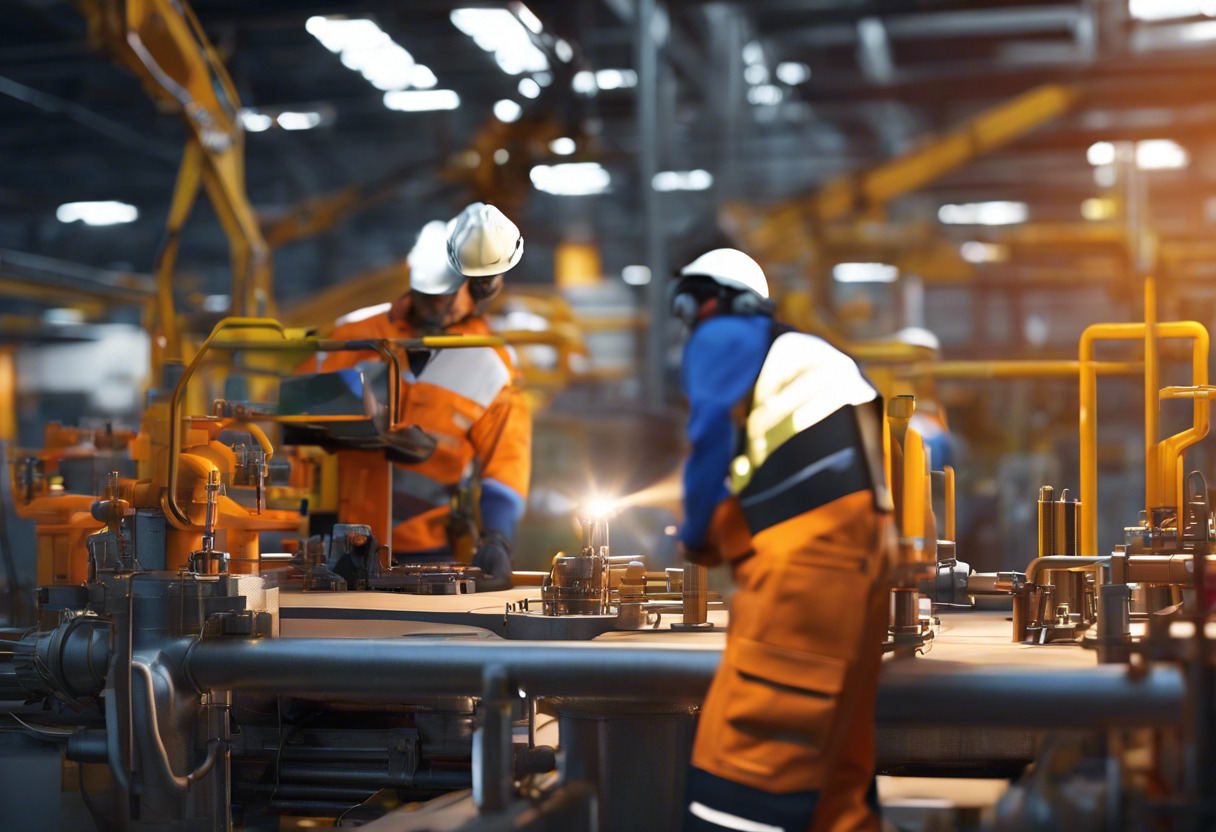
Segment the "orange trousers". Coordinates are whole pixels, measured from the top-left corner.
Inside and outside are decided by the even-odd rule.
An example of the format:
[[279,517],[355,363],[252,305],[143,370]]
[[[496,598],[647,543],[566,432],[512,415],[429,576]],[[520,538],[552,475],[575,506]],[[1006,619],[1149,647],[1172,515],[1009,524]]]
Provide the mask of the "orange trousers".
[[703,706],[693,752],[693,765],[728,780],[773,794],[820,791],[810,828],[814,832],[839,832],[880,829],[880,821],[865,799],[874,777],[874,705],[888,615],[887,559],[888,519],[874,509],[870,491],[851,494],[765,530],[752,537],[754,553],[736,563],[737,592],[733,599],[725,655]]

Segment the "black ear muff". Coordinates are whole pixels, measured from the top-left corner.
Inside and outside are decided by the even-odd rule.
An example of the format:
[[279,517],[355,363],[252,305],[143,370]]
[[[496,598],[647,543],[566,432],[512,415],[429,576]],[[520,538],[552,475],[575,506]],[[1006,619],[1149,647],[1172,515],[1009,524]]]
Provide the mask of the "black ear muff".
[[673,316],[686,325],[691,327],[695,323],[700,304],[696,297],[689,291],[675,293],[671,303],[671,311]]
[[731,314],[740,315],[749,315],[756,314],[759,310],[761,298],[750,292],[739,292],[734,295],[730,302],[729,307]]

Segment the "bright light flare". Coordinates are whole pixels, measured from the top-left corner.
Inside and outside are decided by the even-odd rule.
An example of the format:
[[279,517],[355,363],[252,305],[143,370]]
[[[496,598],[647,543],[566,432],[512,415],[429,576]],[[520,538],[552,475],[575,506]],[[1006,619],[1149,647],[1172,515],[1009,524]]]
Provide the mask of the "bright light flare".
[[450,20],[456,28],[474,40],[479,48],[494,55],[495,61],[506,74],[516,75],[528,72],[542,72],[550,69],[546,56],[532,41],[526,24],[508,10],[500,8],[457,8],[450,13]]
[[1023,223],[1028,220],[1028,206],[1025,202],[1003,201],[975,203],[951,204],[942,205],[938,213],[939,220],[944,224],[959,225],[1007,225]]
[[605,520],[611,518],[617,511],[617,502],[610,499],[597,497],[586,500],[580,505],[579,515],[590,520]]
[[833,276],[836,281],[843,283],[892,283],[899,277],[899,270],[896,266],[882,263],[871,262],[837,263],[833,268]]
[[1129,13],[1132,18],[1147,21],[1157,21],[1201,16],[1216,17],[1216,0],[1128,0]]
[[56,212],[56,218],[64,224],[80,221],[89,226],[106,226],[134,222],[140,214],[134,205],[112,200],[110,201],[89,201],[60,204]]
[[578,196],[599,194],[607,191],[611,183],[611,177],[608,171],[597,162],[579,162],[550,165],[536,165],[530,171],[530,179],[536,189],[552,194],[566,196]]
[[460,97],[454,90],[401,90],[387,92],[384,97],[384,104],[388,109],[406,112],[416,112],[442,110],[453,110],[460,106]]

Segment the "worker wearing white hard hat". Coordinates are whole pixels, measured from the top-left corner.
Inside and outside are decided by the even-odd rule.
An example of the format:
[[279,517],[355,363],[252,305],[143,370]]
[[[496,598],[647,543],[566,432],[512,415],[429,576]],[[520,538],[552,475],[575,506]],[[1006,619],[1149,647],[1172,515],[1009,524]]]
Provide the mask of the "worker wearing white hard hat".
[[[407,420],[440,440],[430,458],[418,464],[392,466],[392,554],[398,562],[450,560],[456,555],[457,540],[471,525],[463,510],[464,497],[476,492],[477,526],[471,530],[476,542],[472,562],[491,577],[478,588],[499,588],[511,585],[510,545],[527,496],[531,459],[531,413],[514,381],[515,369],[509,353],[503,348],[457,348],[403,359],[402,412]],[[479,307],[502,287],[502,273],[518,264],[523,245],[517,227],[492,206],[474,202],[451,222],[433,221],[424,226],[408,256],[410,287],[397,301],[351,316],[332,333],[335,339],[399,339],[431,334],[492,335]],[[384,490],[356,464],[340,466],[340,522],[377,524],[387,511]],[[334,371],[381,359],[377,353],[341,352],[326,355],[318,367],[310,362],[303,371]]]
[[469,295],[477,312],[483,311],[488,302],[502,290],[503,275],[519,262],[523,253],[523,238],[515,224],[493,205],[478,202],[468,206],[447,224],[446,252],[450,267],[466,277]]
[[874,781],[873,713],[882,643],[886,634],[886,545],[890,505],[883,474],[881,399],[851,359],[823,340],[777,323],[762,267],[741,251],[717,248],[681,269],[672,298],[672,313],[692,329],[683,354],[682,379],[690,406],[681,544],[688,559],[708,566],[729,563],[737,583],[724,655],[700,715],[686,795],[685,829],[877,830],[879,821],[871,794]]

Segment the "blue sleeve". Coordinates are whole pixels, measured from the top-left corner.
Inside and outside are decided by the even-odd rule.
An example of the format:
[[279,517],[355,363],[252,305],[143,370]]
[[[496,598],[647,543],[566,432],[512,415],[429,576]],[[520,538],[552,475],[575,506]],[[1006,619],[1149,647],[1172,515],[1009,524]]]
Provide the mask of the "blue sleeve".
[[482,480],[479,506],[483,533],[494,531],[502,534],[508,542],[513,540],[517,523],[524,513],[525,500],[517,491],[496,480],[487,478]]
[[685,520],[679,537],[687,547],[704,546],[713,513],[719,503],[730,495],[727,485],[731,460],[735,452],[736,429],[730,412],[755,384],[769,347],[771,321],[765,316],[721,316],[704,322],[696,329],[686,345],[682,369],[683,388],[691,406],[687,434],[692,448],[684,472],[684,498]]

